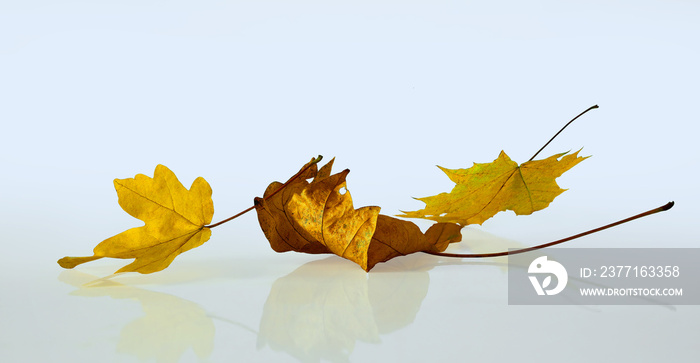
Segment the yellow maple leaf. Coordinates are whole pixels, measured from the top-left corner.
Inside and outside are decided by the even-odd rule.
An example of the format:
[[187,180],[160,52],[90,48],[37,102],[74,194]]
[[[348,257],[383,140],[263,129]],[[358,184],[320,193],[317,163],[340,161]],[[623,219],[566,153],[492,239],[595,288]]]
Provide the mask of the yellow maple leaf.
[[164,165],[158,165],[155,170],[153,179],[140,173],[133,178],[114,180],[120,206],[132,216],[145,222],[144,226],[127,230],[103,241],[94,248],[94,256],[82,257],[64,257],[57,262],[64,268],[72,268],[80,264],[104,257],[128,259],[135,258],[133,262],[121,268],[116,272],[138,272],[146,274],[162,270],[169,266],[176,256],[186,251],[201,245],[211,237],[211,229],[204,226],[210,223],[214,212],[211,196],[212,191],[207,181],[200,177],[196,179],[188,190],[180,183],[174,173]]
[[561,153],[542,160],[529,161],[519,165],[513,161],[502,151],[497,159],[490,163],[476,163],[469,169],[448,169],[440,167],[456,185],[451,192],[417,199],[426,203],[426,208],[416,211],[405,212],[399,217],[422,218],[442,222],[456,223],[461,225],[480,224],[501,211],[512,210],[518,215],[527,215],[547,207],[555,197],[566,191],[558,186],[555,179],[586,158],[577,155],[580,150],[572,154]]
[[[346,177],[350,170],[331,175],[332,160],[317,171],[316,164],[307,169],[303,177],[290,182],[280,194],[272,195],[282,184],[278,182],[271,183],[264,194],[264,198],[255,198],[255,205],[260,225],[272,248],[278,252],[294,251],[309,253],[332,253],[352,261],[368,271],[375,265],[395,257],[421,251],[441,252],[445,250],[449,243],[461,240],[460,227],[455,224],[439,223],[432,226],[424,235],[415,224],[379,214],[380,208],[376,206],[354,209],[350,192],[346,190]],[[304,180],[313,177],[311,183]]]

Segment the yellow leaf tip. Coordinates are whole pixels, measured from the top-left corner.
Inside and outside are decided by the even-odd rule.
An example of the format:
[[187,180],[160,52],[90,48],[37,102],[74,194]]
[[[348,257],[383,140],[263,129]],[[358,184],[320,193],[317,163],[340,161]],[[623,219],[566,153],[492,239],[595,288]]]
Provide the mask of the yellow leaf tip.
[[66,256],[58,260],[57,262],[62,268],[71,269],[73,268],[78,265],[76,264],[71,261],[71,257]]
[[56,262],[62,267],[67,269],[71,269],[81,264],[102,258],[101,256],[76,257],[65,256]]

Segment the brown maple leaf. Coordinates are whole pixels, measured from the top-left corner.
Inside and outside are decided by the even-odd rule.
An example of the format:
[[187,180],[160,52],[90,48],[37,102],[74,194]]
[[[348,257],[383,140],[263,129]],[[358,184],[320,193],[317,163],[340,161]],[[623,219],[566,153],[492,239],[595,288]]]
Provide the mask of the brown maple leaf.
[[[310,253],[332,253],[355,262],[367,272],[379,262],[384,262],[395,257],[422,251],[441,252],[445,250],[450,242],[461,241],[460,226],[453,223],[436,223],[424,235],[414,223],[379,214],[380,207],[372,206],[355,209],[349,192],[346,187],[347,170],[331,175],[333,160],[318,170],[315,164],[306,170],[302,176],[290,182],[279,194],[271,195],[283,185],[276,181],[268,186],[263,198],[255,198],[255,205],[260,225],[272,248],[278,252],[292,251]],[[305,179],[314,178],[310,183]]]

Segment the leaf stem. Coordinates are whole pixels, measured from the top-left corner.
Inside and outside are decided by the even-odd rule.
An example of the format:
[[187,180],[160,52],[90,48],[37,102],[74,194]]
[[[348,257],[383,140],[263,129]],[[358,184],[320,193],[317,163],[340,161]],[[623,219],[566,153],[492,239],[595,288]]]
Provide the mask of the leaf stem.
[[[275,195],[296,179],[305,172],[313,165],[321,161],[322,157],[320,154],[318,157],[314,158],[303,168],[293,176],[286,182],[271,194],[262,199],[266,200]],[[213,228],[222,224],[230,221],[254,209],[254,206],[252,206],[235,215],[219,222],[212,224],[203,226],[203,228]]]
[[663,206],[647,211],[625,219],[597,228],[584,232],[565,238],[551,242],[531,247],[508,251],[490,253],[476,254],[461,254],[438,252],[432,252],[424,251],[425,253],[438,256],[460,258],[480,258],[497,257],[528,252],[548,247],[559,244],[591,234],[643,217],[671,209],[674,204],[673,200]]
[[531,161],[547,146],[570,124],[578,118],[583,115],[589,111],[593,109],[599,108],[599,106],[598,105],[594,105],[579,114],[571,120],[563,127],[543,146],[528,160]]

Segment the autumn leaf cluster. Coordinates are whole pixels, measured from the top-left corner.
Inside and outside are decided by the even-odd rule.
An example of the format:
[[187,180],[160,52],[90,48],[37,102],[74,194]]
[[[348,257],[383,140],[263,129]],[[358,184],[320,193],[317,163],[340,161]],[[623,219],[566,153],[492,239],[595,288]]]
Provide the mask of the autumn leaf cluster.
[[[502,152],[492,163],[475,164],[467,169],[442,169],[456,185],[450,192],[418,199],[427,205],[421,210],[404,212],[400,217],[429,219],[436,222],[424,233],[412,222],[381,214],[378,206],[354,207],[346,180],[349,170],[332,174],[333,160],[319,168],[317,158],[304,165],[299,172],[285,183],[272,182],[261,197],[253,199],[260,226],[274,251],[281,252],[293,251],[316,254],[334,254],[355,262],[367,272],[378,263],[416,252],[441,253],[451,243],[461,241],[461,228],[470,224],[481,224],[501,211],[511,210],[522,216],[546,208],[562,191],[554,180],[584,159],[576,154],[561,153],[542,160],[529,161],[519,165]],[[135,260],[116,272],[153,273],[167,268],[179,254],[201,245],[211,237],[211,228],[220,224],[210,225],[214,212],[211,189],[207,181],[199,176],[187,190],[171,170],[162,165],[157,165],[153,178],[140,174],[132,178],[115,180],[114,184],[122,210],[146,224],[125,231],[101,242],[94,248],[92,257],[63,257],[58,262],[63,268],[72,268],[83,263],[106,257]]]

